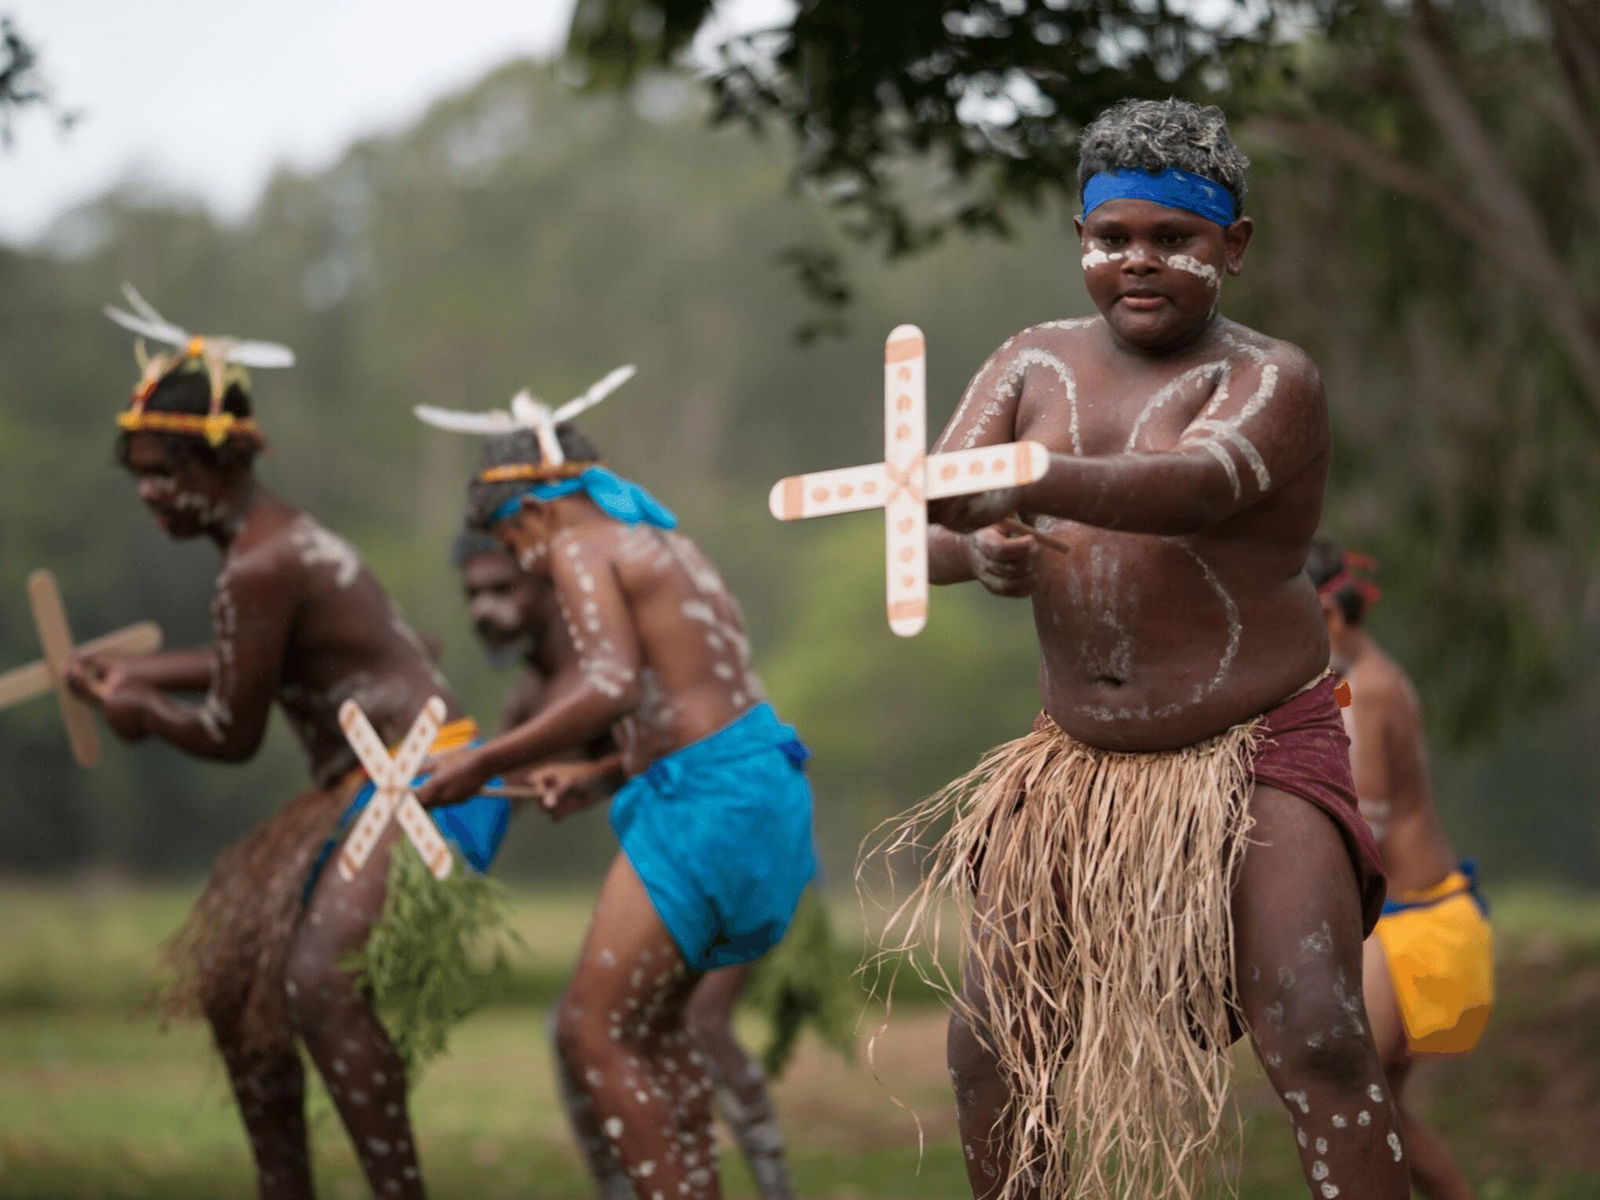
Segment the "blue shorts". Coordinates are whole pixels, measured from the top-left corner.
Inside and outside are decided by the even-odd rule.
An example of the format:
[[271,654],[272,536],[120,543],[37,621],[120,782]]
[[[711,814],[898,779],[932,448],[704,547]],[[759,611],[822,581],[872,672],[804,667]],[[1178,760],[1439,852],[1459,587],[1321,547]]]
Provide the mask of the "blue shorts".
[[812,795],[803,767],[809,753],[792,728],[780,722],[771,706],[762,703],[709,737],[660,758],[618,790],[610,810],[611,824],[625,854],[643,882],[654,907],[692,970],[706,971],[757,959],[784,937],[802,893],[817,869],[812,833]]

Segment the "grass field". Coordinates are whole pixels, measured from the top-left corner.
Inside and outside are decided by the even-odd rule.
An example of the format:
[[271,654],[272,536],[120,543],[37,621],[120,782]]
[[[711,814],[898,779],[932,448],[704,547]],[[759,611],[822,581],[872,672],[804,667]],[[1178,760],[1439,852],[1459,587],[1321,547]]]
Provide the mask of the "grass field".
[[[244,1142],[203,1034],[196,1028],[159,1029],[137,1012],[155,947],[193,894],[184,889],[67,889],[11,886],[0,891],[0,1197],[12,1200],[114,1197],[130,1200],[215,1200],[252,1194]],[[1469,1059],[1429,1065],[1417,1078],[1417,1097],[1449,1137],[1486,1200],[1596,1200],[1600,1188],[1600,903],[1527,892],[1502,896],[1495,913],[1501,946],[1502,1003],[1483,1047]],[[415,1102],[419,1141],[433,1194],[442,1198],[576,1198],[587,1194],[554,1100],[542,1031],[545,1006],[558,988],[583,926],[586,896],[580,892],[519,892],[517,921],[530,947],[515,980],[514,1001],[473,1017],[420,1085]],[[919,1165],[916,1126],[859,1063],[852,1067],[808,1044],[776,1089],[801,1195],[816,1198],[958,1197],[966,1194],[943,1063],[943,1021],[936,1007],[915,1003],[900,1009],[877,1054],[883,1083],[920,1116],[927,1144]],[[1246,1063],[1239,1097],[1246,1124],[1242,1194],[1250,1200],[1301,1200],[1303,1193],[1277,1103]],[[320,1099],[315,1144],[324,1196],[356,1199],[366,1194],[336,1121]],[[753,1195],[735,1153],[724,1154],[728,1193]],[[841,905],[842,927],[855,911]]]

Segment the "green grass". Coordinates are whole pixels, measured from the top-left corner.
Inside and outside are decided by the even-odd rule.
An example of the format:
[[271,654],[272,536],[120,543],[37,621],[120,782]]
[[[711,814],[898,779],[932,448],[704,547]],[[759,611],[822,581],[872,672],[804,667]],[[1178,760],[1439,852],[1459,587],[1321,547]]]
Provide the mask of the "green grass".
[[[155,948],[193,895],[188,889],[145,889],[83,894],[60,888],[10,886],[0,893],[0,1167],[0,1196],[13,1200],[113,1197],[135,1200],[207,1200],[251,1194],[244,1141],[202,1031],[189,1025],[162,1032],[135,1011]],[[1502,1005],[1478,1054],[1419,1070],[1414,1093],[1456,1149],[1487,1200],[1594,1200],[1600,1189],[1600,980],[1600,901],[1528,892],[1498,898]],[[582,932],[589,896],[580,891],[526,891],[516,895],[516,921],[530,948],[518,969],[515,1000],[470,1019],[416,1089],[415,1116],[425,1166],[435,1196],[577,1198],[588,1194],[554,1099],[543,1032],[544,1006],[557,991]],[[808,1043],[776,1090],[801,1195],[835,1200],[966,1195],[943,1064],[941,1014],[925,1005],[898,1013],[876,1056],[883,1081],[924,1123],[927,1145],[919,1166],[916,1127],[860,1062],[852,1068]],[[1305,1194],[1277,1103],[1246,1063],[1239,1092],[1246,1121],[1243,1195],[1250,1200],[1302,1200]],[[319,1100],[315,1138],[321,1194],[334,1199],[365,1196],[351,1154],[325,1101]],[[735,1153],[724,1154],[729,1196],[754,1194]],[[841,900],[837,919],[847,929],[855,908]]]

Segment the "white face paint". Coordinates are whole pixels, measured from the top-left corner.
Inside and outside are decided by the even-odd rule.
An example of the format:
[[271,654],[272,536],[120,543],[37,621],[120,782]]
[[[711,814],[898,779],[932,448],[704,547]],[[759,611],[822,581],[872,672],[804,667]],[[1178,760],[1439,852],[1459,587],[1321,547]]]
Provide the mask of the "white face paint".
[[1107,252],[1097,247],[1084,252],[1080,261],[1083,270],[1087,271],[1103,265],[1123,260],[1126,256],[1123,251]]
[[1201,278],[1213,289],[1220,287],[1220,277],[1216,268],[1190,255],[1179,254],[1166,257],[1166,264],[1175,269]]

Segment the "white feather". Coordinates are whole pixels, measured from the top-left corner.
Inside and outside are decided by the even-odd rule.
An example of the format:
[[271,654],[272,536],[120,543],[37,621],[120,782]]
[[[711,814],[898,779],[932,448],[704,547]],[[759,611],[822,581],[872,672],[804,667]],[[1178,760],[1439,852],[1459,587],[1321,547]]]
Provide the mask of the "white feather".
[[190,341],[190,335],[180,328],[166,323],[156,322],[124,312],[108,305],[103,308],[105,315],[118,325],[143,337],[175,347],[185,346]]
[[511,400],[511,413],[516,420],[519,428],[536,429],[543,425],[552,423],[554,418],[548,406],[534,398],[528,390],[522,389]]
[[631,363],[612,370],[581,395],[563,405],[554,412],[553,419],[556,423],[568,421],[598,404],[613,392],[631,379],[637,370]]
[[[122,290],[126,300],[135,311],[131,314],[109,306],[104,307],[105,314],[120,326],[141,336],[179,348],[186,347],[195,335],[164,318],[129,282],[123,282]],[[265,369],[292,367],[295,362],[294,351],[280,344],[221,336],[205,338],[225,361],[248,367]]]
[[286,368],[294,366],[296,359],[293,350],[280,344],[251,340],[238,340],[228,339],[225,343],[225,356],[228,361],[247,367],[265,369]]
[[416,416],[425,423],[444,430],[488,436],[510,433],[522,427],[510,413],[503,410],[493,410],[482,412],[468,412],[418,404],[413,410]]

